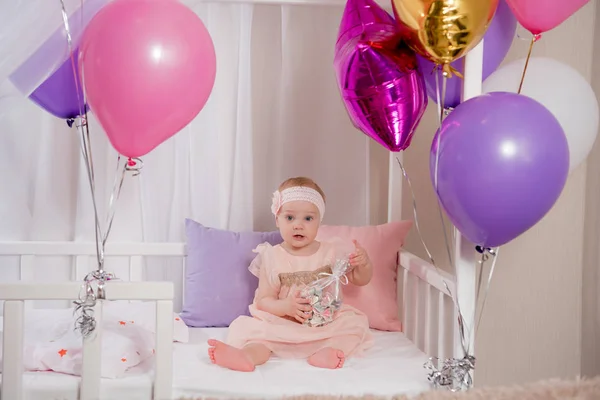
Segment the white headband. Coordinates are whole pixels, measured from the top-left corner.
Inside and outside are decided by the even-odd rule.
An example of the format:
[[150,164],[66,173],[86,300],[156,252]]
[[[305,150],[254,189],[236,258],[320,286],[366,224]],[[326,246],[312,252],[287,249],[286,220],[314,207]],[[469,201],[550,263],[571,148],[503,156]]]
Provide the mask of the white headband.
[[280,192],[279,190],[275,191],[273,195],[271,210],[274,215],[277,216],[283,204],[294,201],[306,201],[314,204],[320,212],[320,219],[322,222],[325,210],[325,205],[323,197],[321,196],[319,192],[311,188],[303,186],[294,186],[286,189]]

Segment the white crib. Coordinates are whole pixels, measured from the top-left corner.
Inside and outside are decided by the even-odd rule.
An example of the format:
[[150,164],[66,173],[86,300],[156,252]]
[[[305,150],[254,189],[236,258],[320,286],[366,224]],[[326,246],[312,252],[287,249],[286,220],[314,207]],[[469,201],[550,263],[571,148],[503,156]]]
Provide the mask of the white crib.
[[[180,282],[144,282],[144,263],[147,258],[180,258],[180,267],[185,268],[185,243],[108,243],[106,252],[107,260],[106,270],[111,271],[111,258],[128,259],[127,273],[119,275],[120,281],[107,282],[105,301],[120,300],[143,300],[156,302],[156,354],[153,358],[154,369],[144,382],[143,394],[118,391],[126,387],[100,378],[101,348],[101,329],[97,329],[98,335],[84,341],[82,377],[76,380],[75,395],[49,395],[40,398],[69,398],[87,400],[102,398],[105,384],[115,386],[118,393],[129,399],[148,399],[163,400],[175,398],[234,397],[229,391],[220,393],[201,391],[208,384],[232,387],[249,384],[248,377],[232,372],[219,378],[208,374],[185,387],[177,369],[179,355],[196,351],[200,344],[173,344],[171,316],[174,309],[174,299],[182,298]],[[456,277],[438,271],[433,265],[406,251],[400,251],[399,258],[398,289],[404,333],[389,333],[397,343],[409,343],[410,349],[405,354],[418,354],[412,366],[412,377],[420,383],[411,389],[413,394],[427,389],[427,373],[422,364],[429,357],[464,357],[464,352],[459,340],[457,312],[446,288],[458,295],[466,329],[472,332],[476,304],[475,289],[475,248],[457,232],[454,253]],[[16,242],[0,243],[0,268],[4,257],[20,257],[20,283],[0,283],[0,300],[4,300],[2,384],[1,400],[18,400],[35,397],[27,392],[27,387],[36,387],[36,379],[24,385],[22,345],[23,341],[24,311],[31,306],[31,300],[76,300],[81,288],[81,279],[89,272],[96,249],[94,243]],[[61,283],[32,283],[37,266],[36,257],[67,256],[72,260],[72,281]],[[467,55],[465,63],[464,100],[481,93],[483,47],[483,42]],[[390,154],[389,219],[398,219],[401,206],[402,178],[395,163],[395,154]],[[265,0],[260,2],[304,4],[341,5],[338,0]],[[253,392],[245,393],[243,397],[276,398],[278,393]],[[362,369],[362,379],[347,375],[341,378],[354,384],[368,376],[369,371]],[[96,307],[96,317],[101,316],[103,304],[101,300]],[[390,383],[401,374],[397,371],[391,371]],[[285,368],[280,366],[284,371],[277,375],[278,379],[285,381]],[[474,338],[471,334],[469,346],[473,356]],[[280,397],[293,395],[288,391],[279,391]],[[391,353],[392,347],[380,351]],[[328,374],[328,384],[334,379]],[[307,389],[303,394],[313,394]],[[200,335],[202,341],[207,337]]]
[[[32,300],[76,300],[81,288],[81,280],[61,283],[34,283],[30,281],[36,270],[36,258],[61,257],[67,256],[72,257],[73,276],[79,278],[91,271],[96,246],[92,243],[60,242],[0,242],[0,257],[16,256],[20,257],[20,283],[0,284],[0,298],[4,300],[4,315],[2,399],[23,399],[28,385],[23,386],[23,315],[27,308],[33,308]],[[402,251],[400,255],[399,291],[402,295],[402,319],[405,333],[391,332],[385,335],[408,338],[419,351],[418,363],[414,363],[415,374],[420,376],[421,391],[427,374],[422,365],[426,354],[435,357],[461,356],[460,347],[457,342],[457,314],[444,282],[454,291],[453,278],[446,274],[441,274],[430,264],[410,253]],[[173,374],[173,352],[171,315],[173,311],[174,282],[142,282],[144,259],[161,257],[180,258],[180,266],[185,269],[185,245],[180,243],[113,243],[107,246],[107,269],[111,269],[112,259],[128,259],[128,274],[118,276],[120,280],[108,282],[106,288],[107,300],[148,300],[157,302],[156,337],[156,354],[154,358],[153,399],[171,399],[174,392],[200,398],[214,393],[193,392],[189,388],[174,391],[173,383],[177,376]],[[78,399],[100,399],[101,386],[100,367],[101,356],[100,345],[101,334],[84,341],[83,369]],[[100,318],[103,302],[99,301],[96,307],[96,318]],[[235,381],[237,374],[232,372],[231,380]]]

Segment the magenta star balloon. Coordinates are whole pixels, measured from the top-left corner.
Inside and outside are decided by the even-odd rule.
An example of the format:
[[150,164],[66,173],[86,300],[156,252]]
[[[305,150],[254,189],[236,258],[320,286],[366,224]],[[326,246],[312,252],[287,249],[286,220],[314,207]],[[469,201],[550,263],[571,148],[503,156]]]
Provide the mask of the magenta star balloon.
[[415,54],[400,40],[392,17],[372,0],[348,0],[341,22],[335,50],[334,66],[341,95],[350,119],[357,128],[390,151],[398,152],[407,148],[427,106],[428,101],[424,79],[418,68]]
[[397,31],[393,18],[387,12],[374,2],[369,0],[349,0],[346,5],[339,28],[338,37],[336,44],[336,52],[343,46],[353,39],[367,33],[378,33],[395,35]]

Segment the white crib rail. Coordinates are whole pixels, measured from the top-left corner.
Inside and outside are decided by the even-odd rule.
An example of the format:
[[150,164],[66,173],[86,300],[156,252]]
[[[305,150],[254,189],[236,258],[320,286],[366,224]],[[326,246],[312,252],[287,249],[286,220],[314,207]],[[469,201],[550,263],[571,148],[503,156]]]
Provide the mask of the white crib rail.
[[[90,271],[91,261],[95,255],[95,245],[91,243],[63,242],[0,242],[0,261],[2,256],[20,256],[20,277],[23,282],[14,284],[0,284],[0,300],[5,299],[5,327],[11,327],[4,332],[4,359],[2,399],[20,399],[22,383],[22,355],[18,350],[23,346],[23,310],[27,300],[73,300],[78,297],[81,286],[81,279]],[[407,337],[429,356],[443,358],[463,356],[456,353],[457,323],[456,311],[445,285],[455,293],[455,279],[450,274],[438,271],[431,264],[408,252],[401,250],[399,258],[400,269],[399,284],[403,302],[402,310],[404,331]],[[145,257],[181,257],[185,269],[186,248],[184,243],[110,243],[106,249],[106,257],[125,257],[128,261],[130,282],[112,281],[107,284],[107,300],[157,300],[156,369],[154,388],[154,399],[170,399],[172,377],[172,325],[170,320],[173,310],[174,286],[172,282],[138,282],[144,279],[142,271]],[[72,256],[75,282],[61,283],[32,283],[36,266],[36,257]],[[80,399],[97,399],[100,379],[100,337],[84,341],[84,365]],[[97,307],[97,317],[101,317],[101,302]],[[465,301],[473,300],[465,297]]]
[[[0,256],[8,256],[12,255],[19,256],[31,255],[36,256],[91,256],[96,254],[95,242],[70,242],[28,241],[26,242],[0,242]],[[185,243],[155,243],[133,242],[120,242],[118,243],[106,243],[105,255],[110,256],[181,256],[185,255]]]
[[[14,256],[19,257],[19,280],[23,282],[31,282],[36,279],[36,257],[44,257],[71,257],[70,279],[77,281],[82,281],[86,275],[95,268],[96,260],[96,247],[94,242],[55,242],[32,241],[28,242],[0,242],[0,259],[5,256]],[[144,281],[144,259],[148,257],[153,259],[162,258],[181,258],[180,269],[185,268],[185,243],[162,243],[123,242],[119,243],[108,243],[105,250],[105,259],[107,272],[112,272],[112,258],[124,258],[128,260],[127,271],[123,277],[120,273],[118,279],[136,282]],[[24,303],[26,309],[33,307],[33,301],[28,301]]]
[[405,334],[416,346],[430,356],[434,357],[445,358],[456,356],[454,343],[457,333],[457,316],[453,301],[448,290],[454,292],[455,284],[454,278],[449,274],[438,270],[428,262],[408,252],[400,252],[400,264],[403,269],[402,283],[403,299],[403,326]]
[[[5,300],[4,307],[3,349],[1,398],[8,400],[21,400],[23,396],[22,378],[23,366],[24,300],[76,300],[82,287],[80,282],[50,283],[35,283],[19,282],[10,284],[0,284],[0,299]],[[173,331],[172,316],[174,291],[172,282],[110,282],[106,284],[106,300],[145,300],[156,301],[156,323],[155,372],[153,392],[153,399],[160,400],[171,398],[172,384],[172,343]],[[96,332],[83,340],[83,361],[80,394],[80,400],[94,400],[99,398],[101,370],[101,325],[97,324]],[[95,310],[95,316],[98,321],[102,318],[102,301],[98,301]]]

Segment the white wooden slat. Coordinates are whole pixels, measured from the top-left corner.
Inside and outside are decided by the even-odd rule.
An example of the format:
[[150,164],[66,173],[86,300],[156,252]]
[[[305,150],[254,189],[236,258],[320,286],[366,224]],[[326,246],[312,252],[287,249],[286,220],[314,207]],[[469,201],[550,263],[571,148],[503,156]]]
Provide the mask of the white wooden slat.
[[155,400],[168,400],[172,398],[172,389],[173,373],[172,366],[173,362],[172,357],[172,350],[173,327],[174,323],[173,318],[173,302],[170,300],[160,300],[156,302],[156,337],[155,372],[153,398]]
[[404,333],[406,337],[410,339],[409,336],[410,327],[409,326],[410,303],[409,288],[408,286],[409,282],[409,274],[408,270],[404,269],[403,274],[403,285],[402,294],[403,292],[402,305],[403,309],[402,314],[402,324]]
[[426,314],[427,310],[427,295],[426,288],[428,285],[422,280],[416,277],[415,276],[416,304],[415,339],[414,344],[424,352],[426,340],[426,325],[428,318]]
[[[40,242],[31,241],[27,242],[0,242],[0,256],[7,255],[53,255],[57,256],[96,255],[96,245],[92,242]],[[142,243],[138,242],[124,243],[107,243],[105,251],[105,256],[132,256],[134,255],[163,257],[182,256],[186,254],[186,247],[185,243]]]
[[23,361],[23,342],[24,320],[24,306],[23,301],[4,301],[4,315],[3,336],[2,385],[0,394],[2,399],[19,400],[23,398],[22,387],[24,366]]
[[405,299],[407,307],[406,309],[407,313],[406,330],[405,332],[407,337],[410,340],[414,342],[416,329],[415,325],[416,315],[416,305],[417,307],[416,299],[415,286],[414,282],[416,278],[409,272],[406,277],[406,288]]
[[404,292],[405,312],[405,335],[409,340],[414,341],[415,335],[415,323],[416,305],[414,291],[414,281],[415,277],[407,271],[405,275],[405,288]]
[[438,346],[436,357],[443,358],[447,357],[448,352],[448,348],[446,342],[446,336],[452,331],[448,331],[447,326],[447,322],[452,316],[448,316],[445,305],[445,301],[446,297],[443,292],[438,292],[438,306],[439,316],[438,320],[437,343],[438,341],[437,348]]
[[[129,281],[134,282],[139,282],[143,281],[143,256],[131,256],[129,260]],[[142,300],[130,300],[129,303],[140,303]]]
[[[32,283],[19,282],[8,284],[0,284],[0,298],[7,300],[70,300],[78,298],[81,287],[81,282],[43,283]],[[107,299],[112,300],[172,300],[174,293],[173,282],[135,282],[108,281],[105,286]]]
[[101,378],[102,338],[102,330],[100,324],[102,320],[102,311],[103,301],[99,300],[94,307],[94,316],[97,322],[97,327],[93,333],[83,339],[82,374],[82,378],[80,388],[80,400],[95,400],[99,399]]
[[141,282],[143,279],[143,256],[131,256],[129,262],[129,280],[133,282]]
[[81,282],[91,270],[90,265],[90,256],[86,255],[80,255],[75,258],[75,263],[74,280]]
[[33,281],[35,278],[35,255],[22,255],[20,258],[20,281]]
[[427,300],[426,313],[427,322],[425,335],[426,337],[426,345],[424,350],[426,354],[432,355],[436,355],[438,351],[438,345],[437,341],[439,320],[439,311],[437,295],[440,291],[427,284],[426,289]]
[[412,327],[413,325],[412,334],[412,339],[413,343],[418,342],[418,338],[419,330],[418,324],[419,300],[419,278],[413,274],[409,274],[410,280],[411,293],[412,301],[412,316]]
[[[20,258],[20,281],[31,282],[35,280],[35,255],[22,255]],[[28,300],[30,301],[25,301],[24,305],[26,310],[33,309],[34,307],[34,301]]]
[[447,358],[452,357],[456,357],[455,348],[455,334],[457,330],[458,323],[457,321],[455,312],[456,308],[453,300],[449,296],[444,296],[444,305],[445,319],[444,321],[445,325],[444,334],[442,338],[444,340],[446,352],[444,357]]

